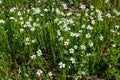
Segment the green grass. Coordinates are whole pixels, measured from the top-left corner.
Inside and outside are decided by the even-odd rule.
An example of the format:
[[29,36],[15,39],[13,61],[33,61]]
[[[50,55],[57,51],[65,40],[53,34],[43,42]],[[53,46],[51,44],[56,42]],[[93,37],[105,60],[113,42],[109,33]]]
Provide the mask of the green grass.
[[[105,3],[105,0],[78,0],[80,1],[74,0],[51,0],[47,1],[43,0],[15,0],[17,1],[12,0],[8,1],[9,0],[2,0],[2,3],[0,5],[0,80],[39,80],[37,79],[44,80],[75,80],[75,79],[82,80],[95,79],[95,80],[99,79],[108,80],[120,80],[120,44],[119,42],[120,38],[120,0],[111,0],[107,3]],[[67,9],[63,9],[67,6],[64,5],[68,5]],[[79,3],[82,3],[82,9],[81,7]],[[94,6],[93,10],[91,6]],[[85,10],[84,8],[85,5]]]

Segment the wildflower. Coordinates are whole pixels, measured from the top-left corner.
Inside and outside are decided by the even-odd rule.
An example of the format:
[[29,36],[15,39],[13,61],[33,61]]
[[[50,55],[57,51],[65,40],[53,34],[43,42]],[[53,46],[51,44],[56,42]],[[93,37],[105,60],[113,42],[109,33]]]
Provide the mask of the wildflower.
[[6,22],[4,20],[0,20],[0,23],[4,24]]
[[86,50],[86,46],[85,45],[81,45],[80,47],[82,50]]
[[71,56],[70,60],[72,63],[72,64],[76,63],[74,58],[72,57]]
[[38,40],[34,39],[30,42],[34,43]]
[[25,45],[30,45],[30,42],[25,42]]
[[92,30],[93,30],[93,26],[92,28],[89,24],[87,27],[87,29]]
[[62,41],[65,39],[62,37],[61,37],[57,40]]
[[116,27],[118,30],[119,26],[120,25],[115,25],[115,29]]
[[57,35],[60,36],[61,34],[60,30],[57,30]]
[[101,40],[103,40],[103,36],[101,34],[99,38]]
[[105,0],[105,3],[108,3],[109,1],[110,0]]
[[84,3],[79,3],[79,6],[81,9],[85,9],[86,7],[86,6],[82,4]]
[[42,55],[42,51],[39,49],[38,48],[37,55],[37,56],[41,56]]
[[85,75],[85,71],[82,71],[82,75]]
[[10,9],[10,12],[13,12],[17,9],[14,7]]
[[53,75],[52,72],[49,72],[48,75],[51,76]]
[[29,37],[26,37],[25,41],[26,40],[27,43],[29,41]]
[[59,65],[59,68],[65,68],[65,64],[61,62],[57,65]]
[[93,42],[89,42],[88,44],[91,48],[94,44]]
[[16,14],[19,16],[21,16],[21,12],[20,11]]
[[113,33],[116,31],[113,29],[109,30]]
[[76,45],[74,45],[74,49],[78,49],[78,46]]
[[74,49],[72,48],[71,48],[68,50],[70,51],[68,52],[73,54],[74,53]]
[[112,47],[116,47],[116,44],[112,44]]
[[105,15],[109,18],[111,18],[111,14],[109,13],[108,13]]
[[21,27],[20,32],[24,32],[24,29],[22,28]]
[[30,28],[31,31],[35,31],[35,28],[33,27]]
[[0,0],[0,5],[2,2],[2,0]]
[[72,15],[72,12],[68,12],[66,15],[68,16]]
[[44,11],[46,12],[50,11],[49,10],[45,8]]
[[82,33],[83,31],[84,30],[79,30],[79,33]]
[[36,75],[40,77],[43,73],[44,72],[40,69],[38,69],[36,73]]
[[33,12],[33,14],[38,14],[42,11],[38,8],[32,8]]
[[90,9],[93,10],[94,8],[94,6],[90,5]]
[[78,16],[78,17],[82,15],[78,13],[75,15]]
[[85,28],[86,25],[84,23],[81,27],[81,28]]
[[60,12],[58,8],[55,9],[57,10],[55,10],[57,14],[60,14]]
[[88,58],[91,54],[92,53],[87,53]]
[[20,17],[21,22],[23,19],[23,17]]
[[91,20],[91,24],[95,25],[93,24],[95,24],[95,20]]
[[36,57],[36,55],[32,55],[31,58],[31,59],[35,59]]
[[67,9],[67,5],[66,4],[62,4],[64,9]]
[[90,33],[87,33],[86,36],[86,38],[90,38],[91,37]]

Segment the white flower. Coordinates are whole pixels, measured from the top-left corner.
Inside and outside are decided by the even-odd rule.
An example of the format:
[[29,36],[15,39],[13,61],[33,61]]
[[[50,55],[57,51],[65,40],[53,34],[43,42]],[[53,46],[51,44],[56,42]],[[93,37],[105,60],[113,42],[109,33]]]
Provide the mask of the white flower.
[[49,10],[45,8],[44,11],[46,12],[50,11]]
[[49,72],[48,75],[51,76],[53,75],[52,72]]
[[26,40],[27,43],[29,41],[29,37],[26,37],[25,41]]
[[21,12],[20,11],[16,14],[19,16],[21,16]]
[[14,7],[10,9],[10,12],[13,12],[17,9]]
[[13,17],[8,18],[11,20],[15,20],[15,18]]
[[68,38],[67,41],[64,42],[65,47],[66,46],[69,45],[70,42]]
[[85,54],[89,57],[91,54],[92,53],[89,53]]
[[76,45],[74,45],[74,49],[78,49],[78,46]]
[[82,15],[79,13],[77,13],[76,16],[78,16],[78,17]]
[[82,71],[82,74],[85,75],[85,71]]
[[57,14],[60,14],[60,11],[57,7],[56,10],[55,10]]
[[93,47],[94,43],[93,42],[89,42],[88,45],[91,47]]
[[92,28],[89,24],[87,27],[87,29],[92,30],[93,30],[93,26]]
[[113,33],[116,31],[113,29],[109,30]]
[[31,58],[31,59],[35,59],[36,57],[36,55],[32,55]]
[[57,40],[62,41],[65,39],[62,37],[61,37]]
[[59,68],[65,68],[65,64],[61,62],[57,65],[59,65]]
[[66,4],[62,4],[64,9],[67,9],[67,5]]
[[94,8],[94,6],[90,5],[91,10],[95,9]]
[[91,37],[90,33],[87,33],[86,36],[86,38],[90,38]]
[[80,7],[81,9],[85,9],[87,7],[85,5],[81,5]]
[[84,30],[79,30],[79,33],[82,33],[83,31]]
[[91,24],[95,25],[93,24],[95,24],[95,20],[91,20]]
[[119,26],[120,25],[115,25],[115,29],[116,27],[118,30]]
[[31,31],[35,31],[35,28],[33,27],[30,28]]
[[23,19],[23,17],[20,17],[21,22]]
[[81,27],[81,28],[85,28],[86,25],[84,23]]
[[69,27],[65,27],[64,30],[65,31],[69,31],[71,29]]
[[101,40],[103,40],[103,36],[101,34],[99,38]]
[[30,45],[30,42],[25,42],[25,45]]
[[69,21],[70,24],[73,24],[74,22],[71,18]]
[[39,49],[38,48],[37,55],[37,56],[41,56],[42,55],[42,51]]
[[74,37],[76,35],[72,32],[71,31],[70,36]]
[[57,35],[60,36],[61,34],[60,30],[57,30]]
[[109,18],[112,16],[110,15],[112,14],[108,13],[105,15]]
[[72,57],[71,56],[70,60],[72,63],[72,64],[76,63],[74,58]]
[[34,43],[38,40],[34,39],[30,42]]
[[20,32],[24,32],[24,29],[22,28],[21,27]]
[[33,12],[33,14],[38,14],[42,11],[38,8],[32,8]]
[[74,49],[72,48],[71,48],[68,50],[70,51],[68,52],[73,54],[74,53]]
[[116,47],[116,44],[112,44],[112,47]]
[[36,73],[37,76],[41,76],[43,73],[44,72],[40,69],[38,69]]
[[81,45],[80,47],[82,50],[86,50],[86,46],[85,45]]
[[72,15],[72,12],[68,12],[66,15],[68,16]]
[[0,23],[4,24],[6,22],[4,20],[0,20]]
[[2,0],[0,0],[0,5],[2,2]]
[[110,0],[105,0],[105,3],[108,3],[109,1]]

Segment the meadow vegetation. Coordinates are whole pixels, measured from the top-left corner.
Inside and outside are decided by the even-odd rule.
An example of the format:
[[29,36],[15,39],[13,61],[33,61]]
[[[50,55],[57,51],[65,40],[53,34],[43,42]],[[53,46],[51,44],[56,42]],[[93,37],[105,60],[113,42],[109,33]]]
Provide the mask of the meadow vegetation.
[[120,0],[0,0],[0,80],[96,80],[100,79],[107,80],[120,80]]

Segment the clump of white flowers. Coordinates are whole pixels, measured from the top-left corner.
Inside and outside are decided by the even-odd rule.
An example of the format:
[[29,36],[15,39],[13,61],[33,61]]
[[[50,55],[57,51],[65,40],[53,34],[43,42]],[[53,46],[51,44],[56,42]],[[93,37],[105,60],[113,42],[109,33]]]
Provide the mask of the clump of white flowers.
[[62,62],[61,62],[57,65],[59,65],[59,68],[65,68],[65,64]]
[[0,0],[0,4],[2,4],[2,0]]
[[1,23],[4,24],[5,22],[5,21],[0,19],[0,25]]
[[37,55],[37,56],[41,56],[42,55],[42,51],[39,49],[38,48]]
[[73,54],[74,52],[74,48],[70,48],[69,50],[70,51],[68,52]]
[[38,69],[36,73],[36,74],[39,78],[43,73],[44,72],[40,69]]
[[72,64],[76,63],[74,58],[72,57],[71,56],[70,60],[72,63]]

